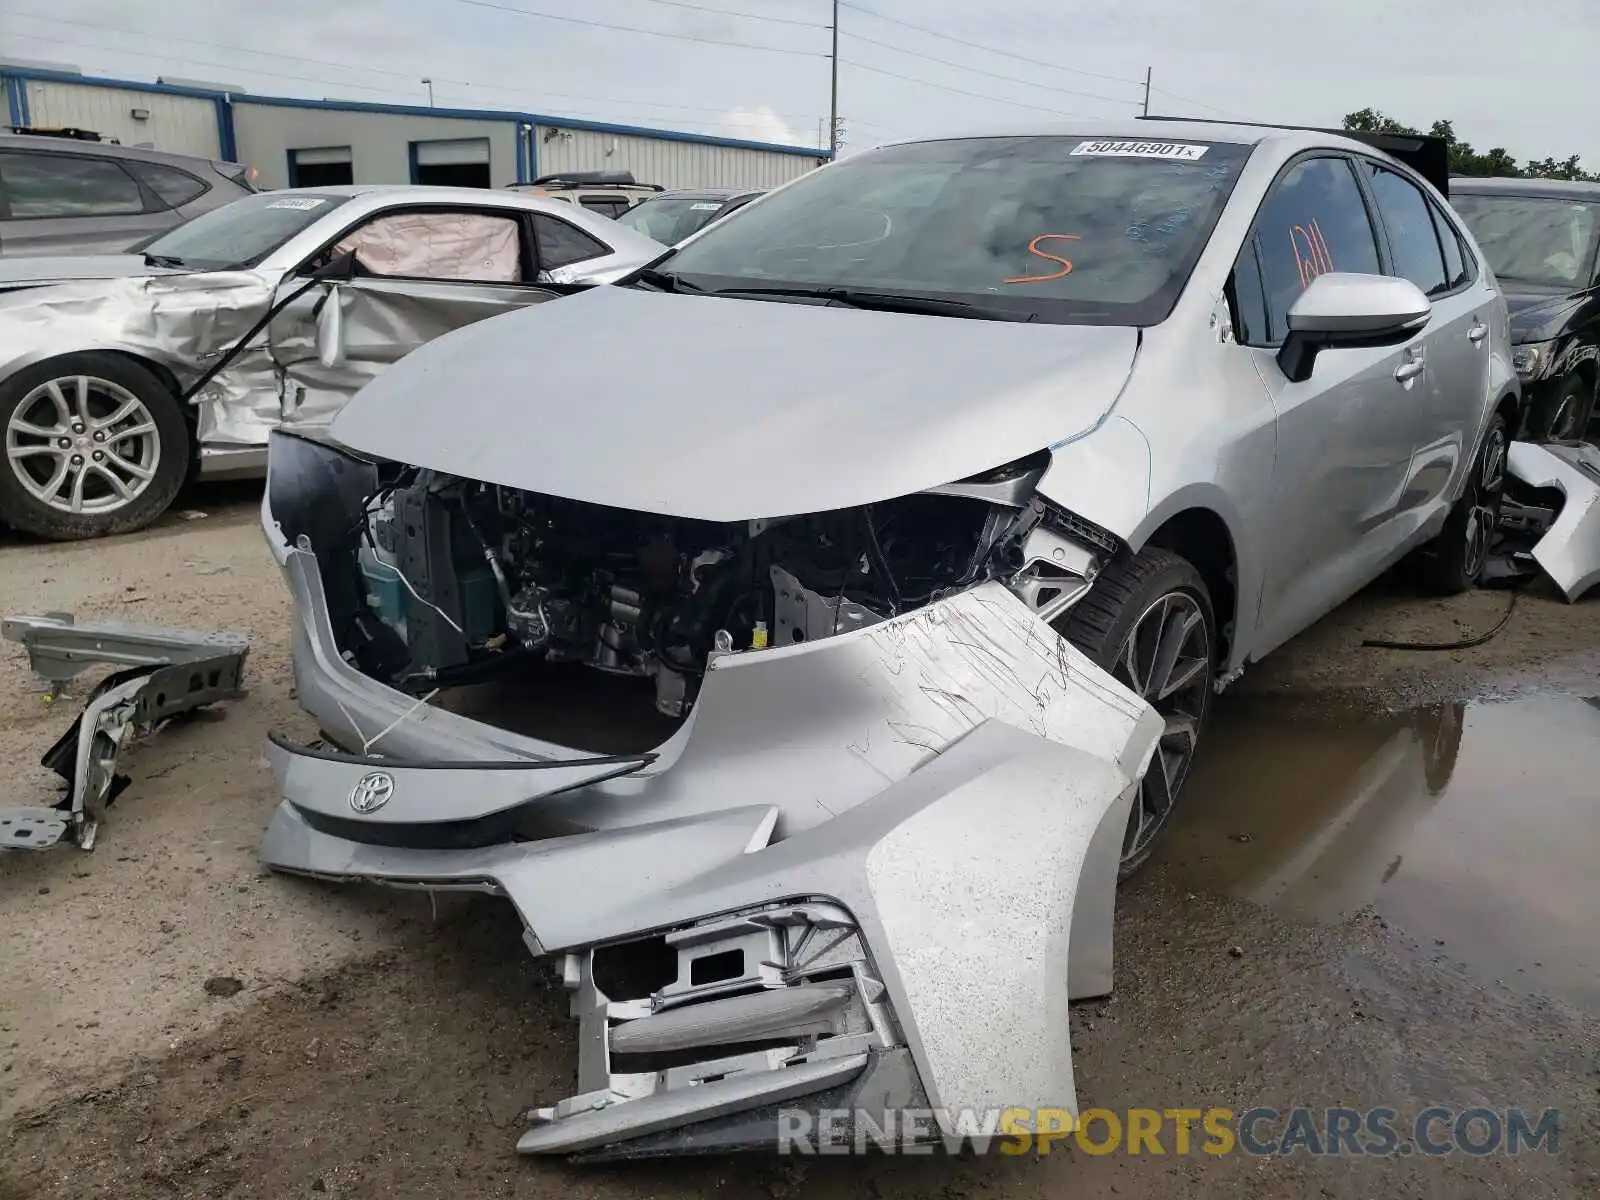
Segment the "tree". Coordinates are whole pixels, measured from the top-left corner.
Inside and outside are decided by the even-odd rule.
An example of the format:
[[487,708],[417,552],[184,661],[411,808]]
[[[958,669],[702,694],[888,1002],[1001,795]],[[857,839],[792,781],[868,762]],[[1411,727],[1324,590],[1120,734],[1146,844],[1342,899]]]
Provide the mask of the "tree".
[[[1456,135],[1451,121],[1437,120],[1429,127],[1428,134],[1443,139],[1448,147],[1450,172],[1455,175],[1482,177],[1529,177],[1591,181],[1600,181],[1600,174],[1585,173],[1580,164],[1580,156],[1574,155],[1562,160],[1550,158],[1529,161],[1522,167],[1504,147],[1496,147],[1480,153]],[[1369,106],[1346,115],[1341,126],[1349,131],[1420,135],[1420,131]]]

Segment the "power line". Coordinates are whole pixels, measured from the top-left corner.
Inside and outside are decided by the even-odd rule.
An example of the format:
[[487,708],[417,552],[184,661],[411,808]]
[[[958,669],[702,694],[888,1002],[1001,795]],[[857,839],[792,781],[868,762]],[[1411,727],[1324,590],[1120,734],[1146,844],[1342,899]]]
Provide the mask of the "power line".
[[892,44],[849,32],[850,39],[873,45],[950,68],[967,71],[1017,85],[1028,86],[1056,93],[1121,105],[1129,103],[1125,98],[1116,98],[1072,90],[989,71],[914,51],[906,50]]
[[[15,12],[11,15],[37,21],[142,37],[163,42],[175,42],[235,53],[242,53],[346,71],[356,71],[400,78],[413,84],[426,69],[396,70],[314,58],[118,26],[55,17],[29,12]],[[701,106],[668,104],[617,97],[607,97],[551,91],[530,91],[481,85],[472,80],[454,79],[433,75],[433,82],[473,88],[480,91],[523,96],[543,95],[630,106],[722,113],[727,111],[727,106]],[[772,115],[810,121],[815,119],[813,114],[776,113]],[[229,64],[236,69],[269,75],[274,72],[238,64]]]
[[[395,77],[411,81],[417,79],[417,72],[368,67],[328,60],[314,59],[194,39],[16,12],[20,17],[194,45],[225,51],[253,54],[347,71],[359,71]],[[728,106],[705,106],[677,105],[623,98],[553,92],[530,93],[512,89],[485,87],[471,81],[434,76],[432,82],[507,96],[530,97],[537,95],[575,99],[601,104],[724,114],[730,111]],[[156,53],[151,56],[174,62],[213,67],[274,78],[314,83],[333,88],[348,88],[413,99],[409,90],[362,85],[343,80],[333,81],[288,74],[237,62],[227,64]],[[21,33],[22,38],[91,51],[113,52],[118,48]],[[699,124],[733,129],[749,127],[741,122],[700,120]],[[772,116],[810,122],[816,119],[814,114],[771,112]],[[606,120],[611,118],[593,117],[587,119]]]
[[685,34],[678,34],[525,9],[494,3],[489,0],[456,0],[461,4],[534,18],[586,27],[625,32],[666,39],[804,57],[827,58],[825,53],[792,48],[708,38]]
[[869,72],[935,89],[984,100],[1026,108],[1060,117],[1079,117],[1083,115],[981,93],[975,92],[898,73],[842,57],[840,62]]
[[[1133,86],[1142,86],[1143,81],[1107,75],[1065,66],[1055,62],[1034,58],[948,34],[878,12],[848,0],[839,0],[841,6],[875,19],[955,44],[1050,70]],[[1197,107],[1226,115],[1240,116],[1160,87],[1152,89]],[[1027,81],[1015,80],[1020,84]]]
[[951,35],[883,14],[847,0],[839,0],[841,6],[885,22],[899,26],[971,49],[982,50],[989,53],[1053,70],[1133,86],[1142,86],[1142,81],[1123,78],[1063,66],[1058,63],[1032,58]]
[[792,18],[778,17],[740,11],[726,10],[709,6],[686,2],[686,0],[648,0],[648,2],[670,7],[730,17],[750,19],[792,26],[821,29],[830,29],[828,23],[805,21]]
[[1207,111],[1213,112],[1225,117],[1234,117],[1240,119],[1246,119],[1240,114],[1227,110],[1190,98],[1160,87],[1152,87],[1151,90]]
[[[316,84],[323,87],[342,87],[377,93],[381,95],[398,95],[398,89],[374,87],[341,81],[335,81],[276,72],[250,67],[243,67],[237,63],[222,63],[145,51],[140,51],[150,57],[176,63],[217,68],[224,70],[245,71],[273,78]],[[14,35],[20,40],[41,42],[83,50],[117,53],[121,51],[108,47],[31,34]]]

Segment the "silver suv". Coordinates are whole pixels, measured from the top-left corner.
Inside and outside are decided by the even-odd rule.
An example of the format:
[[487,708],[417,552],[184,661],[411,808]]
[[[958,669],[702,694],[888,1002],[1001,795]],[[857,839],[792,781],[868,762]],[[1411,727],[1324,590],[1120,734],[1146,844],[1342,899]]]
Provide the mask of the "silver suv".
[[0,256],[78,255],[122,252],[179,224],[193,216],[255,192],[242,165],[101,142],[78,130],[0,134]]

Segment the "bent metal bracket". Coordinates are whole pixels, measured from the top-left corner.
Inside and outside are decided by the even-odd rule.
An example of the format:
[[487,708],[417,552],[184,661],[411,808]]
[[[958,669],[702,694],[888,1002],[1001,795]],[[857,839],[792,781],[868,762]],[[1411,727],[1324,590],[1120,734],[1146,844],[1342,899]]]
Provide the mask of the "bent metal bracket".
[[69,613],[49,613],[37,616],[17,616],[0,623],[0,636],[24,645],[33,672],[48,683],[52,700],[69,681],[94,664],[119,666],[92,690],[84,707],[67,732],[46,751],[40,762],[64,779],[66,791],[54,804],[0,808],[0,849],[46,849],[69,837],[82,849],[91,850],[104,813],[131,781],[116,771],[118,758],[134,731],[152,730],[172,717],[215,702],[244,695],[241,683],[250,641],[243,635],[223,632],[205,633],[112,621],[80,624]]

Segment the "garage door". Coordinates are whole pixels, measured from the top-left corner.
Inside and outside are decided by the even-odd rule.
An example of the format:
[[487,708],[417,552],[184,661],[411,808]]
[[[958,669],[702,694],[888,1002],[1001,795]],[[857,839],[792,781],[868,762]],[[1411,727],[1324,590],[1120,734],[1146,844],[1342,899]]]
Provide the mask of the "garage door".
[[490,187],[490,146],[488,138],[412,142],[413,182],[432,185],[482,187]]

